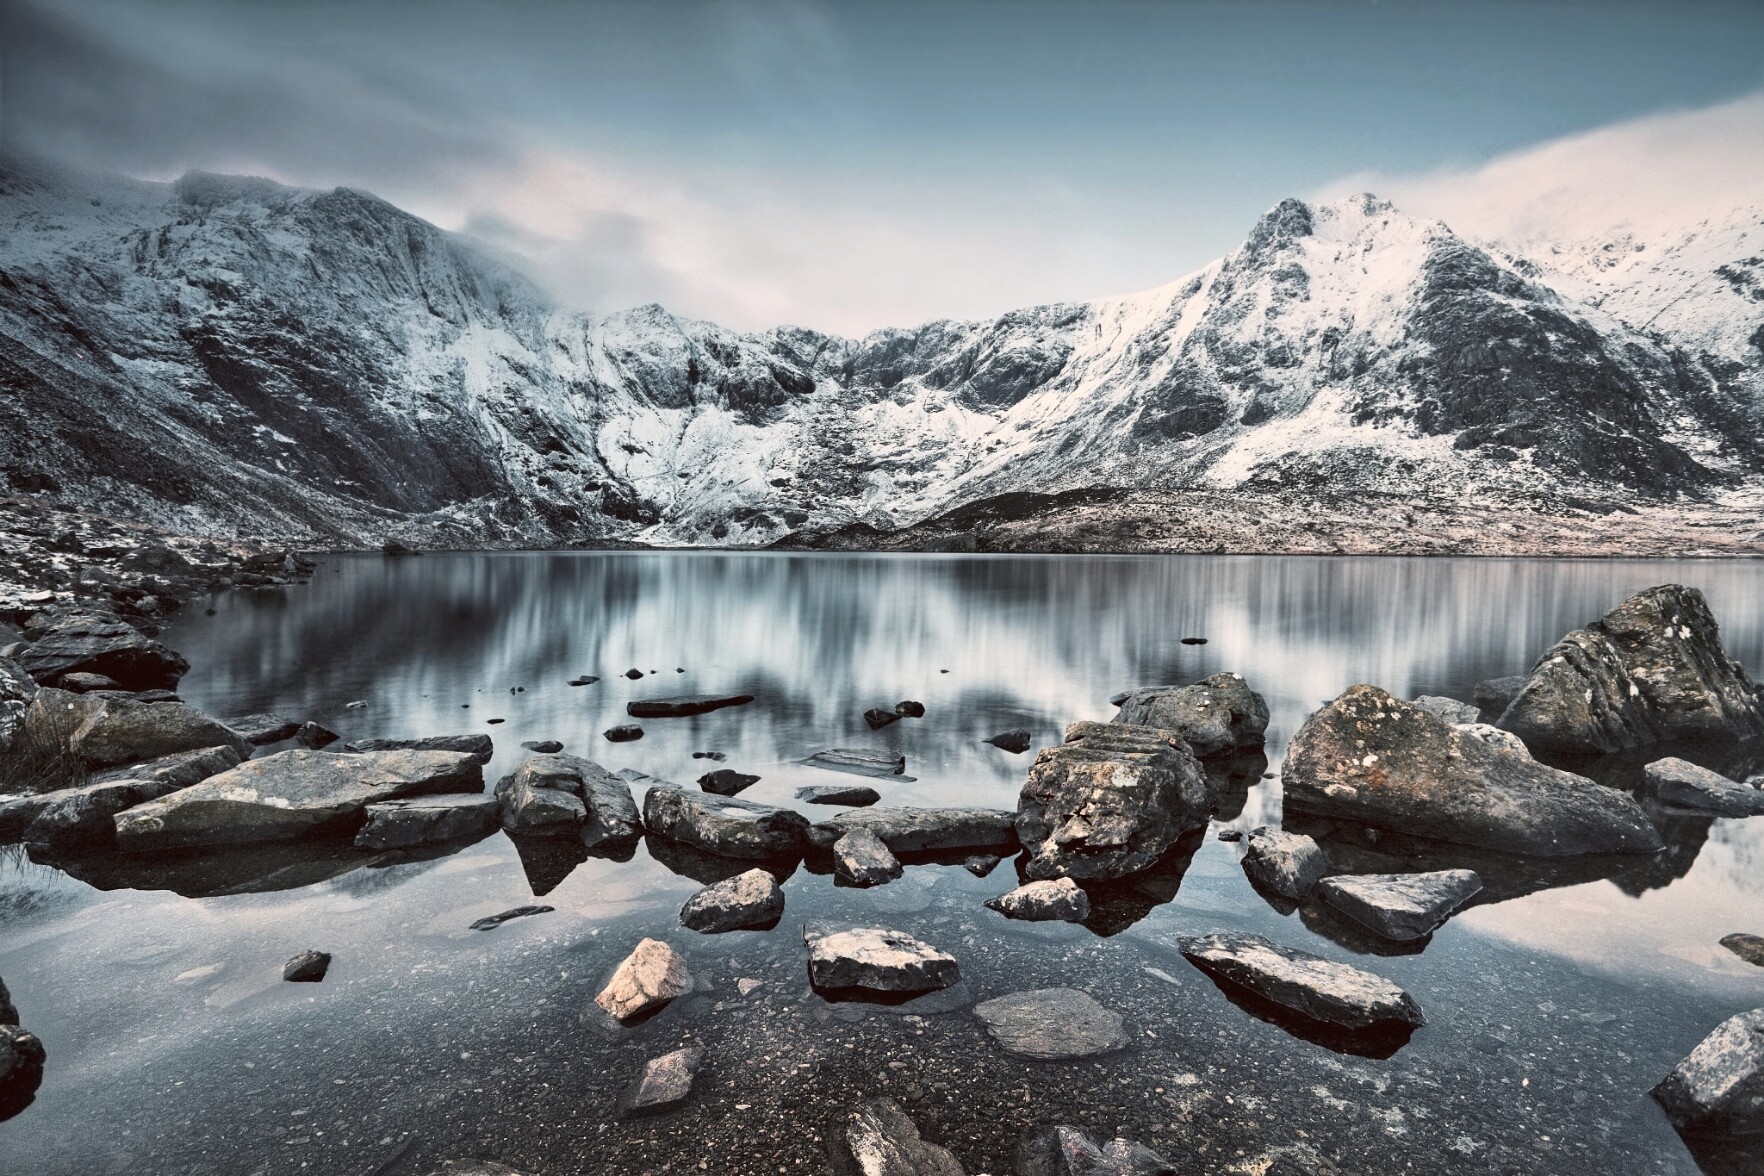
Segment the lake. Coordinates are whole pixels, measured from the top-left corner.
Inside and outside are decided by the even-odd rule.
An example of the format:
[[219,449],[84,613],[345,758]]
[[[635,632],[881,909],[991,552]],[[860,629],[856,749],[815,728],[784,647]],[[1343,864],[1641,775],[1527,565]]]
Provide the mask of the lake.
[[[724,866],[645,845],[625,862],[517,847],[502,833],[451,854],[396,858],[322,844],[236,854],[196,871],[159,862],[66,873],[11,855],[0,863],[0,972],[50,1060],[36,1103],[0,1127],[7,1173],[427,1173],[449,1158],[495,1159],[521,1172],[824,1172],[826,1131],[859,1097],[890,1093],[972,1172],[1007,1173],[1017,1131],[1041,1121],[1134,1138],[1206,1172],[1258,1172],[1276,1158],[1313,1172],[1741,1172],[1752,1157],[1690,1152],[1645,1092],[1723,1018],[1764,1003],[1764,973],[1716,944],[1724,933],[1764,930],[1764,820],[1670,819],[1662,856],[1535,875],[1518,865],[1416,951],[1373,946],[1306,912],[1278,912],[1250,887],[1222,830],[1280,823],[1282,749],[1309,713],[1352,683],[1468,699],[1477,680],[1521,672],[1557,638],[1643,588],[1675,580],[1705,590],[1732,655],[1764,671],[1764,563],[1255,557],[972,557],[620,552],[324,557],[309,585],[195,601],[162,636],[193,663],[181,695],[220,717],[267,711],[316,720],[349,738],[490,732],[498,745],[489,780],[515,769],[525,741],[552,739],[604,765],[687,784],[719,765],[762,777],[742,798],[787,806],[805,783],[873,782],[889,804],[1013,807],[1031,760],[983,742],[1012,727],[1049,746],[1072,720],[1110,718],[1112,693],[1234,670],[1269,702],[1268,757],[1237,772],[1211,830],[1081,925],[1011,923],[980,905],[1015,884],[1009,864],[981,879],[956,866],[913,865],[899,882],[863,892],[802,867],[788,877],[785,919],[774,931],[700,936],[678,926],[677,907]],[[1243,929],[1384,974],[1416,996],[1429,1022],[1390,1057],[1344,1052],[1241,1009],[1175,951],[1177,935]],[[949,998],[896,1006],[826,1002],[807,988],[800,925],[806,918],[899,928],[955,953],[965,979]],[[1077,986],[1127,1017],[1134,1045],[1077,1062],[1030,1062],[999,1050],[967,1005],[1020,989]],[[666,939],[686,955],[698,988],[640,1026],[615,1028],[591,1002],[606,974],[646,935]],[[660,1118],[622,1120],[614,1104],[643,1061],[693,1040],[707,1055],[692,1103]],[[726,691],[752,693],[752,704],[690,718],[646,720],[639,742],[605,741],[633,698]],[[898,750],[912,779],[857,781],[800,762],[828,746]],[[324,984],[284,984],[282,962],[306,947],[335,954]],[[862,712],[911,699],[927,712],[872,732]],[[537,900],[557,910],[475,932],[473,919]]]

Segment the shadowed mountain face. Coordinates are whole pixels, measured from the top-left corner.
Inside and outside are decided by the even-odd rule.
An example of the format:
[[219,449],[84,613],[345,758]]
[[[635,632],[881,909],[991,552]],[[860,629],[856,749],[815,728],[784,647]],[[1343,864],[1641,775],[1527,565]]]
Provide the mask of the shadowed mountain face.
[[264,181],[193,173],[164,186],[14,163],[0,169],[0,378],[14,394],[0,401],[2,486],[194,529],[240,530],[359,543],[396,531],[438,545],[604,541],[751,543],[863,524],[885,531],[1004,494],[1096,487],[1240,487],[1294,495],[1319,486],[1495,499],[1588,492],[1637,500],[1703,496],[1748,479],[1759,467],[1752,408],[1693,353],[1540,284],[1538,267],[1501,257],[1366,195],[1320,207],[1286,200],[1262,218],[1239,249],[1184,281],[1131,297],[1026,309],[983,323],[939,322],[847,340],[791,327],[748,336],[648,307],[600,317],[565,310],[488,251],[356,190],[300,191]]

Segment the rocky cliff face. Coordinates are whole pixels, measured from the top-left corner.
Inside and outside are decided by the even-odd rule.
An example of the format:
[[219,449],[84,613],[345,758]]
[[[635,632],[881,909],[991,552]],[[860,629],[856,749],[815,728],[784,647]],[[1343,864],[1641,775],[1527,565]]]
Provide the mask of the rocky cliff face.
[[[192,174],[166,186],[14,164],[0,175],[0,487],[195,531],[260,534],[350,545],[396,535],[431,544],[594,542],[763,543],[801,534],[887,532],[1005,495],[1108,488],[1442,495],[1467,501],[1589,494],[1621,501],[1699,500],[1745,486],[1759,469],[1755,343],[1735,351],[1734,302],[1722,293],[1718,346],[1645,329],[1622,311],[1653,304],[1615,284],[1595,298],[1565,296],[1539,263],[1488,250],[1366,195],[1323,207],[1287,200],[1264,216],[1238,250],[1182,281],[1132,297],[1025,309],[982,323],[939,322],[847,340],[791,327],[748,336],[649,307],[598,317],[561,309],[501,258],[359,191],[301,191],[258,180]],[[1679,298],[1674,323],[1697,317]]]

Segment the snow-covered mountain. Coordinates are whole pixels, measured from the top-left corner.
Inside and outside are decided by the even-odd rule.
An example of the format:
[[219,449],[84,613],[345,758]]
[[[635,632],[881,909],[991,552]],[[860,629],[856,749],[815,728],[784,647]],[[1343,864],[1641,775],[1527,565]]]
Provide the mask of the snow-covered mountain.
[[358,542],[398,533],[433,542],[758,543],[858,524],[886,531],[999,495],[1101,487],[1367,491],[1479,499],[1541,494],[1658,500],[1714,494],[1758,475],[1764,230],[1738,223],[1601,265],[1602,251],[1485,249],[1367,195],[1317,207],[1289,199],[1266,214],[1234,253],[1171,285],[1123,298],[1031,308],[982,322],[939,322],[847,340],[793,327],[746,335],[649,307],[598,317],[558,306],[505,260],[360,191],[301,191],[258,180],[193,173],[166,185],[15,163],[0,167],[0,465],[6,487],[171,526]]

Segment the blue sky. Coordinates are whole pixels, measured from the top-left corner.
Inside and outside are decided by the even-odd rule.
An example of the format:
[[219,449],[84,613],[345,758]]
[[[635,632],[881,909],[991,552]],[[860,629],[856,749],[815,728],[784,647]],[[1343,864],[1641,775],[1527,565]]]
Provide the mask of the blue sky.
[[64,0],[7,10],[4,125],[8,140],[137,174],[169,177],[188,167],[251,171],[302,184],[363,186],[451,227],[468,228],[522,254],[567,297],[599,307],[649,299],[746,327],[787,319],[847,331],[944,315],[980,315],[1028,302],[1102,295],[1167,282],[1234,246],[1261,211],[1283,197],[1327,191],[1345,176],[1407,177],[1457,171],[1617,122],[1726,102],[1764,88],[1764,3],[1348,2],[1293,3],[811,2],[524,4]]

